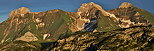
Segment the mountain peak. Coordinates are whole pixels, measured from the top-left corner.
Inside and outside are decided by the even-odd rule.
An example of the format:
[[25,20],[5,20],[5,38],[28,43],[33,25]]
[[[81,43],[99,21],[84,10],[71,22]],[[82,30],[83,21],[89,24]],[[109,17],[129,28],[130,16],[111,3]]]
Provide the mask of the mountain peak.
[[101,11],[103,15],[107,15],[104,9],[101,9],[103,8],[99,5],[94,3],[95,2],[89,2],[91,3],[86,3],[82,4],[78,10],[79,16],[84,17],[91,16],[88,14],[94,15],[90,17],[95,17],[95,13],[99,13],[97,12]]
[[132,6],[132,4],[128,2],[124,2],[118,7],[121,8],[127,8]]
[[30,10],[29,9],[25,7],[21,7],[21,8],[16,9],[9,14],[10,18],[11,17],[15,15],[22,14],[30,13]]
[[83,3],[86,4],[96,4],[94,2],[90,2],[88,3]]
[[90,4],[96,4],[93,2],[89,2],[91,3],[87,3]]
[[93,3],[95,2],[91,2],[89,3],[85,3],[81,5],[79,9],[82,8],[91,8],[95,7],[101,9],[103,8],[97,4]]

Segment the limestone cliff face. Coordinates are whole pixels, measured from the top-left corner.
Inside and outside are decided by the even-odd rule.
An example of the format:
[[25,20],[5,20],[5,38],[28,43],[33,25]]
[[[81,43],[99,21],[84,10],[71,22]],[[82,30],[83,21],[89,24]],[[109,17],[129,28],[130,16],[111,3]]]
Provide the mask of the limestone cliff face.
[[105,11],[101,8],[102,7],[92,2],[89,3],[86,3],[81,5],[77,12],[78,16],[78,19],[76,20],[77,24],[76,23],[78,30],[84,30],[84,27],[85,23],[91,22],[89,21],[93,18],[97,18],[97,16],[100,10],[101,12],[102,10]]
[[96,4],[92,2],[88,3],[86,3],[81,5],[77,12],[80,17],[85,18],[96,18],[99,12],[102,12],[103,15],[107,15],[104,9],[102,9],[102,7],[97,4]]
[[24,14],[29,13],[30,13],[30,10],[29,9],[25,7],[22,7],[13,11],[9,14],[9,17],[14,17],[12,16],[19,15],[24,16]]
[[[97,4],[96,4],[92,2],[89,3],[82,4],[78,10],[77,13],[78,13],[78,17],[79,17],[78,21],[77,21],[77,26],[79,28],[79,30],[84,30],[84,29],[87,29],[87,30],[84,31],[88,31],[88,28],[89,30],[92,30],[92,29],[90,29],[91,27],[97,27],[97,23],[101,26],[98,26],[98,27],[104,27],[104,25],[106,25],[106,23],[101,23],[102,24],[98,23],[99,21],[98,22],[96,21],[97,23],[95,23],[94,22],[92,23],[92,21],[97,20],[97,19],[101,19],[101,21],[100,22],[105,22],[105,21],[111,18],[106,18],[104,16],[107,16],[107,17],[114,17],[114,15],[110,14],[109,12],[107,12],[104,9],[102,9],[102,7]],[[106,19],[106,20],[102,20],[102,19]],[[112,21],[108,21],[108,22],[112,22]],[[107,26],[107,27],[110,27],[110,26]],[[86,28],[83,27],[85,26]],[[87,25],[85,25],[86,23]],[[89,26],[89,27],[86,27]]]

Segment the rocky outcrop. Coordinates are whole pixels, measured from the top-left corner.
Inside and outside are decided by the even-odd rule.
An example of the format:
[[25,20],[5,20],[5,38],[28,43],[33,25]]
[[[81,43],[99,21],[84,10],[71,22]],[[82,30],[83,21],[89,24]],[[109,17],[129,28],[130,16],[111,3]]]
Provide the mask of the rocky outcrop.
[[123,2],[119,7],[120,8],[128,8],[134,6],[132,4],[127,2]]
[[154,39],[153,36],[154,30],[153,32],[154,28],[154,27],[149,26],[145,27],[134,27],[126,29],[122,29],[108,32],[102,33],[104,32],[97,33],[99,32],[94,33],[90,32],[85,33],[79,32],[76,34],[72,35],[67,38],[61,39],[57,41],[58,43],[58,45],[54,47],[52,45],[52,50],[55,51],[57,50],[62,51],[66,50],[73,51],[75,50],[80,51],[88,51],[90,50],[95,51],[99,50],[101,51],[106,50],[110,51],[117,50],[115,51],[131,50],[139,51],[142,50],[153,50],[154,44],[153,45],[154,41],[153,43]]
[[12,16],[19,15],[24,16],[24,14],[29,13],[30,13],[30,10],[29,9],[25,7],[22,7],[13,11],[9,14],[9,17],[14,17]]
[[38,40],[36,36],[30,32],[26,32],[24,35],[16,39],[16,40],[27,41],[25,42],[37,41]]
[[102,7],[97,4],[96,4],[92,2],[88,3],[86,3],[81,5],[77,12],[79,16],[79,17],[86,18],[97,18],[97,16],[99,13],[100,11],[101,13],[102,14],[106,16],[107,16],[106,12],[103,8],[102,10]]

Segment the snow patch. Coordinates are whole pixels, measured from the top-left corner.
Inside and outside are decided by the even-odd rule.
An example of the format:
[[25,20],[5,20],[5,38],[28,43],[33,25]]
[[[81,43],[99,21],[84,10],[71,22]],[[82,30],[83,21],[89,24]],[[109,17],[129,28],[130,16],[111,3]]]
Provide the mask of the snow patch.
[[89,16],[89,13],[86,15]]
[[38,23],[43,21],[39,18],[36,18],[35,21]]
[[39,22],[38,27],[42,27],[46,24],[43,23],[40,23]]
[[21,14],[21,17],[24,17],[24,14]]
[[131,22],[130,20],[126,20],[122,19],[121,22],[124,22],[130,24],[134,24],[136,22]]
[[43,40],[44,40],[51,35],[49,34],[44,34],[43,36]]
[[119,25],[121,28],[128,28],[132,25],[136,25],[134,23],[136,22],[131,22],[130,20],[126,20],[122,19],[123,20],[119,20],[123,23]]
[[140,25],[148,25],[146,23],[142,23],[138,22],[137,24]]
[[125,25],[123,24],[119,24],[119,27],[123,28],[127,28],[131,26],[129,24]]
[[115,21],[119,21],[119,17],[118,19],[115,15],[108,12],[105,12],[107,15],[108,16],[115,19],[114,21],[117,22]]

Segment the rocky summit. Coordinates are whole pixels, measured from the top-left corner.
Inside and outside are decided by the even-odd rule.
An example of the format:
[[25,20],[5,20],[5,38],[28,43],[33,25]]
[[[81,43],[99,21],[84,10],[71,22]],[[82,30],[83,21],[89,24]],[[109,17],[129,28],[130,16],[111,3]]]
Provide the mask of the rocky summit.
[[126,2],[122,3],[119,7],[120,8],[127,8],[133,6],[131,3]]
[[111,10],[105,10],[100,6],[99,5],[94,3],[95,2],[89,2],[91,3],[87,3],[81,4],[80,8],[75,12],[68,12],[58,9],[50,10],[42,12],[30,12],[29,8],[23,7],[22,7],[13,11],[9,14],[9,18],[5,21],[1,23],[0,24],[0,51],[67,51],[104,51],[125,51],[129,50],[136,51],[140,51],[144,50],[153,51],[154,47],[154,25],[154,15],[149,12],[142,9],[136,7],[132,4],[127,2],[122,3],[119,7]]

